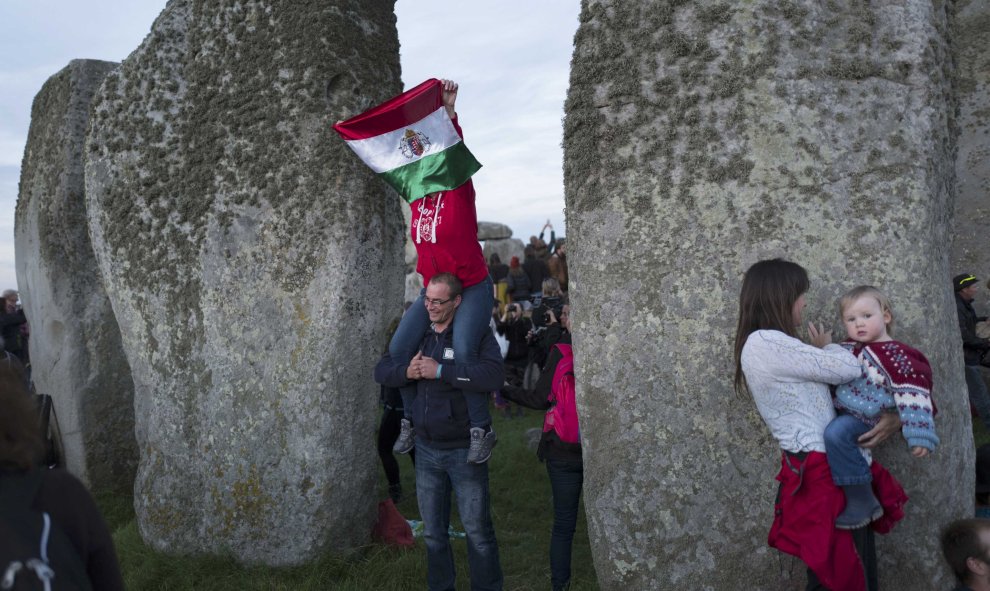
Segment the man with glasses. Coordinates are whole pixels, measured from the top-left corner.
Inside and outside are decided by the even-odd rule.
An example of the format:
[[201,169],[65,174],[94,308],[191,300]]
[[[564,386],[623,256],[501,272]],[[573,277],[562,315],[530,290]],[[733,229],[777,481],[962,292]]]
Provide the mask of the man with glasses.
[[[455,572],[449,536],[451,489],[457,497],[458,510],[468,541],[468,559],[472,590],[490,591],[502,589],[503,580],[494,528],[491,522],[487,462],[468,462],[469,453],[479,442],[471,426],[465,393],[486,393],[499,389],[505,380],[500,348],[490,330],[482,336],[477,363],[455,364],[453,341],[453,327],[457,309],[461,302],[461,282],[449,272],[432,276],[426,289],[424,300],[431,324],[412,360],[407,364],[386,353],[375,368],[375,381],[388,387],[398,388],[414,384],[417,392],[410,408],[415,427],[416,487],[419,510],[424,523],[424,536],[427,548],[428,586],[430,590],[455,589]],[[486,461],[496,440],[492,431],[490,444],[480,451]],[[487,437],[481,437],[481,444],[488,443]]]
[[959,584],[953,591],[990,591],[990,520],[972,518],[954,521],[942,531],[941,538],[942,551]]

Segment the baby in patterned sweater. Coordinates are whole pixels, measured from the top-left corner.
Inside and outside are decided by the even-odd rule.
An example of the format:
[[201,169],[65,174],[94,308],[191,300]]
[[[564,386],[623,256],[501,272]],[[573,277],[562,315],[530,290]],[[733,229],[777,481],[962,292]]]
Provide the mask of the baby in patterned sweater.
[[876,425],[882,412],[898,412],[902,423],[902,432],[914,457],[926,457],[940,443],[934,428],[934,410],[931,397],[932,373],[928,360],[921,352],[903,343],[891,339],[888,332],[893,321],[891,304],[884,294],[872,286],[860,286],[846,293],[840,300],[840,314],[849,339],[841,344],[854,354],[863,366],[860,377],[837,387],[834,403],[839,414],[825,429],[826,454],[835,484],[843,488],[846,498],[846,506],[835,522],[838,529],[857,529],[882,516],[883,510],[872,492],[870,467],[857,443],[859,437]]

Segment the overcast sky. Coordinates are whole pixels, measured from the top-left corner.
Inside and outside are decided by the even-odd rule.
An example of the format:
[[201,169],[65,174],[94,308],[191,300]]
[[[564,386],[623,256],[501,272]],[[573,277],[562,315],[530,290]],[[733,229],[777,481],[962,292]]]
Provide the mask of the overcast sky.
[[[564,234],[561,127],[573,38],[579,11],[579,0],[543,0],[538,2],[515,0],[457,2],[450,0],[398,0],[396,4],[404,84],[408,88],[430,77],[452,78],[461,84],[457,108],[469,147],[484,167],[475,177],[479,220],[507,223],[522,240],[538,232],[548,217],[560,234]],[[30,122],[31,101],[46,80],[76,58],[122,61],[143,39],[167,2],[148,0],[0,0],[0,187],[0,290],[15,285],[13,225],[21,161]]]

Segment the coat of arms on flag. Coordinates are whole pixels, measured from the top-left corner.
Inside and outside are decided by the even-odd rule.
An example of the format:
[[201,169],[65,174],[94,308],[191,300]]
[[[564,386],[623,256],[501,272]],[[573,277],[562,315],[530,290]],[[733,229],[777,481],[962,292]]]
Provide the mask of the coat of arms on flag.
[[359,115],[334,125],[334,129],[356,153],[360,159],[377,173],[410,203],[434,192],[454,189],[468,180],[481,166],[466,147],[448,115],[442,101],[442,82],[436,79],[430,79],[417,86]]
[[417,132],[411,129],[406,129],[402,142],[400,144],[400,149],[406,158],[410,158],[422,156],[431,143],[427,137],[422,132]]

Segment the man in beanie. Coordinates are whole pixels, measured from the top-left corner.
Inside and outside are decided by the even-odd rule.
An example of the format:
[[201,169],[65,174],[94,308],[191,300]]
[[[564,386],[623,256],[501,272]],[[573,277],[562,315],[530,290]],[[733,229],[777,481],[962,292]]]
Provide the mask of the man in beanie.
[[973,274],[961,274],[953,278],[957,312],[962,338],[966,365],[980,365],[983,354],[990,349],[990,340],[978,336],[976,330],[977,321],[987,320],[985,317],[978,317],[971,303],[975,298],[978,287],[978,280]]
[[990,340],[978,336],[976,332],[976,322],[986,319],[977,316],[972,304],[978,288],[978,280],[973,274],[960,274],[953,278],[957,313],[963,343],[965,366],[965,373],[970,402],[985,425],[990,429],[990,391],[987,386],[985,372],[990,372],[990,369],[982,368],[981,363],[984,353],[990,349]]

